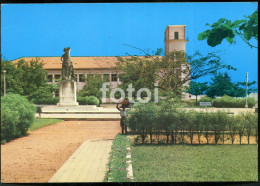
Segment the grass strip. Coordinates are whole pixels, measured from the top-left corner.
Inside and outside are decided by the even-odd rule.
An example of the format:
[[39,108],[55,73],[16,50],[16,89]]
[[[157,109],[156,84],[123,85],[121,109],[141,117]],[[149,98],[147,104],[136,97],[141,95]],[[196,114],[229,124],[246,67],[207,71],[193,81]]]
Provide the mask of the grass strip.
[[130,143],[127,139],[125,135],[118,134],[115,138],[111,149],[109,162],[107,166],[108,166],[108,170],[105,176],[104,181],[107,182],[130,182],[130,178],[127,177],[127,172],[126,167],[127,169],[126,156],[127,152],[128,152],[126,148],[130,145]]
[[45,118],[36,118],[34,122],[29,129],[32,131],[33,130],[34,130],[50,125],[63,121],[64,120],[59,119]]
[[215,181],[257,181],[258,177],[258,173],[257,158],[258,154],[257,149],[257,145],[167,145],[150,145],[132,145],[131,150],[133,169],[134,174],[135,172],[135,180],[138,182],[180,182]]

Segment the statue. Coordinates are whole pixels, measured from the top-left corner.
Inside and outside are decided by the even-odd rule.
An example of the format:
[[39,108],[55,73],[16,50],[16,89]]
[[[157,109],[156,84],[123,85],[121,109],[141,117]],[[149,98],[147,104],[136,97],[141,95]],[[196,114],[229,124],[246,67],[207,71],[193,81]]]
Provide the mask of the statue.
[[75,76],[72,62],[70,58],[70,47],[66,48],[64,48],[64,52],[66,52],[62,55],[61,59],[62,63],[62,80],[69,80],[74,81],[76,80],[76,76]]
[[77,88],[76,77],[74,71],[72,62],[70,58],[70,47],[66,48],[64,48],[64,53],[61,57],[62,65],[62,75],[61,73],[62,79],[59,85],[59,103],[57,103],[57,106],[78,106],[79,104],[77,101]]

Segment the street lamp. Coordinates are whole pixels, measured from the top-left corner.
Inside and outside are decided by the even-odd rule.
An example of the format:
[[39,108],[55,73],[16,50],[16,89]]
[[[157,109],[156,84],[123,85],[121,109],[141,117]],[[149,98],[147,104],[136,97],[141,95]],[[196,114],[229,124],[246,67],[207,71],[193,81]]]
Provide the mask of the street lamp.
[[6,94],[6,70],[3,70],[4,78],[4,97]]
[[248,108],[248,71],[246,74],[246,101],[245,108]]

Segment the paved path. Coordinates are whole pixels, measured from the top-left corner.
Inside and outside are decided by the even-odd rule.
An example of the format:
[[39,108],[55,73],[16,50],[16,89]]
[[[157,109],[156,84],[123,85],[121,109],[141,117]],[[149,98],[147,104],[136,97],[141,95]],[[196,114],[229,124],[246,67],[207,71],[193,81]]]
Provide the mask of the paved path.
[[99,139],[101,140],[88,140],[84,142],[55,174],[48,182],[102,182],[104,178],[106,170],[106,165],[109,159],[109,152],[111,151],[112,139],[110,141],[109,139],[105,140]]
[[[1,183],[47,183],[77,150],[80,147],[87,151],[87,153],[83,152],[87,157],[89,152],[96,159],[92,161],[99,167],[105,166],[106,164],[105,160],[109,153],[110,147],[108,147],[114,138],[122,130],[118,121],[66,121],[47,126],[33,131],[27,136],[19,138],[5,144],[1,144]],[[86,166],[94,170],[95,166],[89,165],[82,158],[80,166]],[[103,177],[102,168],[95,171],[100,172],[99,176]],[[103,161],[98,161],[102,159]]]

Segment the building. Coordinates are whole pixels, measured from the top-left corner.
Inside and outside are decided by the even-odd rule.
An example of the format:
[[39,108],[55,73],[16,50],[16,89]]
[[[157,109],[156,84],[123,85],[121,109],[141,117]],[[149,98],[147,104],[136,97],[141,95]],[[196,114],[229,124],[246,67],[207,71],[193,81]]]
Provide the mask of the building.
[[[116,64],[118,61],[116,55],[111,57],[71,57],[73,64],[75,73],[77,78],[78,90],[80,90],[85,86],[84,78],[90,75],[101,74],[103,78],[109,79],[110,83],[113,88],[117,87],[120,83],[119,74],[124,72],[116,70]],[[165,46],[165,53],[170,52],[175,50],[179,50],[186,51],[185,47],[187,40],[185,34],[185,25],[167,25],[165,32],[165,40],[164,38]],[[61,76],[62,62],[59,57],[39,57],[44,64],[44,69],[46,69],[48,73],[48,81],[51,83],[55,83],[55,80],[60,78]],[[26,61],[30,61],[36,57],[23,57],[18,59],[14,60],[14,62],[24,59]],[[184,99],[188,99],[188,94],[186,94]],[[185,85],[186,86],[188,85],[188,81]],[[123,58],[128,58],[127,56]]]

